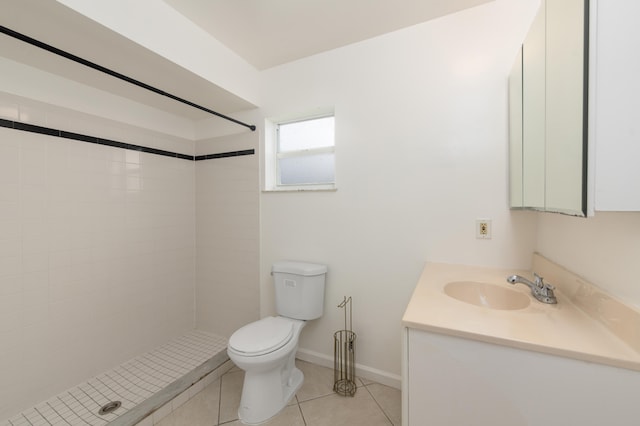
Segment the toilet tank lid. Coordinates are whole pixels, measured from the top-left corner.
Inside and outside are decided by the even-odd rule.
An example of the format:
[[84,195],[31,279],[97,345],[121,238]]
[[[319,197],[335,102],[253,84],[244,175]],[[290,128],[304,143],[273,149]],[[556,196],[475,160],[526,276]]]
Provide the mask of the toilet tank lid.
[[293,261],[280,261],[274,263],[272,267],[272,273],[287,273],[299,275],[304,276],[312,276],[319,275],[323,274],[327,272],[327,267],[326,265],[303,262]]

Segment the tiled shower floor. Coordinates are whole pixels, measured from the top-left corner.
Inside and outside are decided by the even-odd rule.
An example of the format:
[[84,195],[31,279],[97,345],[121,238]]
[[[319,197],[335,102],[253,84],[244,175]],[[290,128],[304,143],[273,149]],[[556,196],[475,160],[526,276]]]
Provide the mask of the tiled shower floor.
[[[152,351],[135,358],[111,370],[101,374],[87,381],[25,411],[1,423],[0,426],[51,426],[64,425],[101,426],[112,422],[113,425],[131,425],[142,419],[149,413],[183,392],[192,384],[222,364],[227,360],[226,351],[227,340],[220,336],[200,331],[192,331],[169,342]],[[97,414],[101,407],[111,401],[121,401],[122,406],[111,413],[104,415]]]

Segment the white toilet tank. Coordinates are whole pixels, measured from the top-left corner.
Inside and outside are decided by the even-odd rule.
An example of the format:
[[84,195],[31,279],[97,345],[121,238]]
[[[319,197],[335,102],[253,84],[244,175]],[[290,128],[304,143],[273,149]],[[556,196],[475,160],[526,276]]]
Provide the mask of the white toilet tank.
[[279,315],[290,318],[302,320],[312,320],[323,316],[325,280],[327,269],[326,265],[302,262],[288,261],[280,261],[273,264],[272,273],[274,279],[276,302],[276,310]]

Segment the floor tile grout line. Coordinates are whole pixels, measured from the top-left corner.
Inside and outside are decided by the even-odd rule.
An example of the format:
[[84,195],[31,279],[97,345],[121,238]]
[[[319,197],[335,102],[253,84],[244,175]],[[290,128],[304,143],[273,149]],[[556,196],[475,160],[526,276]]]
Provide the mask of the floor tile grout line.
[[307,426],[306,418],[305,417],[301,406],[299,401],[297,397],[297,395],[295,395],[296,400],[298,409],[302,418],[304,426]]
[[57,411],[61,408],[57,407],[54,407],[51,402],[47,402],[45,405],[39,406],[37,410],[39,414],[43,417],[43,419],[49,423],[54,422],[51,424],[59,423],[58,417],[61,417],[60,413],[63,410]]
[[[90,381],[88,382],[87,382],[92,389],[103,398],[105,402],[102,404],[98,403],[98,405],[99,407],[103,405],[111,400],[112,399],[108,397],[99,389],[97,388],[100,386],[93,385],[95,384]],[[90,380],[94,380],[94,377],[93,379]]]
[[[178,364],[186,362],[199,358],[199,355],[194,353],[187,348],[177,348],[180,346],[173,342],[164,345],[151,352],[149,355],[154,355],[165,360],[165,361]],[[165,357],[166,358],[162,358],[161,355]]]
[[[112,370],[115,374],[119,376],[123,382],[118,381],[119,384],[124,387],[124,385],[128,383],[130,385],[127,389],[128,392],[138,397],[144,398],[148,397],[149,391],[132,381],[127,377],[122,374],[119,370],[117,369],[121,367],[117,367]],[[136,390],[136,393],[131,390],[135,388],[143,391],[147,394],[146,396]]]
[[312,401],[327,397],[331,396],[335,394],[337,395],[336,393],[332,391],[332,392],[322,395],[316,396],[308,399],[302,400],[304,401],[299,401],[299,404],[303,404]]
[[[91,423],[87,421],[84,417],[77,412],[59,396],[57,397],[74,415],[75,413],[75,416],[86,424],[90,426],[91,426]],[[82,404],[81,407],[83,407]]]
[[192,358],[199,358],[206,354],[207,351],[211,349],[210,345],[198,344],[194,344],[193,341],[189,341],[185,340],[178,340],[165,344],[162,349],[174,352],[181,355],[188,356]]
[[[97,400],[91,395],[89,393],[84,387],[81,387],[85,384],[81,384],[76,388],[83,392],[89,399],[95,403],[97,407],[101,407],[101,403],[100,405]],[[87,406],[85,405],[83,401],[83,405]]]
[[222,404],[221,405],[222,397],[222,377],[228,373],[228,371],[223,374],[219,376],[218,380],[219,382],[218,403],[218,414],[217,418],[216,425],[221,425],[220,420]]
[[[124,388],[122,389],[126,392],[119,392],[117,391],[111,386],[104,381],[97,377],[96,379],[117,396],[135,405],[135,401],[132,400],[127,397],[130,395],[126,395],[124,394],[129,392]],[[105,373],[105,376],[112,380],[108,375],[108,373]],[[118,383],[114,381],[117,384],[121,387]]]
[[[106,388],[106,393],[105,397],[106,397],[108,402],[110,402],[116,399],[120,398],[124,399],[133,404],[136,404],[128,398],[121,394],[117,392],[110,386],[109,385],[105,379],[104,381],[101,377],[103,376],[99,376],[95,379],[100,382],[100,384]],[[108,378],[108,372],[103,375]],[[112,396],[106,396],[110,394],[114,395]]]
[[[34,409],[42,418],[43,419],[50,425],[52,425],[52,424],[40,411],[37,407],[34,407]],[[49,406],[49,407],[51,406],[47,403]]]
[[23,412],[22,414],[21,414],[24,419],[28,422],[30,426],[33,426],[33,424]]
[[[153,383],[149,382],[146,377],[142,377],[134,372],[130,370],[135,370],[142,371],[134,366],[127,366],[123,365],[119,366],[126,372],[137,379],[140,380],[140,384],[138,384],[138,387],[146,391],[150,392],[152,394],[157,392],[162,389]],[[143,383],[149,385],[157,389],[148,389],[145,387],[139,385]]]
[[375,397],[368,388],[368,385],[364,385],[368,393],[379,408],[380,410],[387,419],[391,425],[394,425],[393,421],[390,418],[387,414],[386,412],[380,404]]
[[[45,404],[59,417],[63,420],[66,424],[71,425],[67,419],[62,415],[48,402]],[[36,409],[41,416],[51,425],[53,425],[52,424],[46,416],[44,416],[36,407]],[[60,423],[57,421],[55,421],[55,423]]]
[[[148,360],[144,359],[140,359],[140,357],[135,360],[137,361],[125,364],[127,367],[134,368],[139,372],[143,373],[149,376],[154,379],[168,383],[172,382],[176,378],[159,369],[157,364],[150,364],[143,362]],[[116,370],[120,368],[124,369],[124,364],[113,369]]]
[[[138,358],[145,360],[154,365],[160,366],[167,370],[179,375],[185,374],[184,373],[181,368],[182,363],[178,362],[179,363],[173,362],[162,357],[159,352],[154,351],[150,353],[142,355],[142,356]],[[141,360],[138,362],[142,362]]]
[[[68,392],[68,396],[69,395],[73,398],[80,403],[80,405],[86,409],[87,411],[87,412],[91,413],[94,417],[98,418],[98,420],[103,420],[98,417],[83,403],[79,401],[77,397],[70,392]],[[80,417],[83,419],[84,421],[84,417]]]
[[[175,365],[181,365],[202,358],[198,354],[192,355],[192,353],[184,350],[180,351],[175,350],[173,346],[165,345],[164,347],[154,351],[152,355],[154,355],[164,360],[168,363]],[[163,359],[161,355],[165,357]]]

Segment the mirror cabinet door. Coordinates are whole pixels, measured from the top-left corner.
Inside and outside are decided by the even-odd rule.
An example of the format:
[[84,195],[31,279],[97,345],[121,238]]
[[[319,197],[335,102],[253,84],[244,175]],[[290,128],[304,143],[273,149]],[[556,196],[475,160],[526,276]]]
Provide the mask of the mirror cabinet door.
[[510,121],[510,203],[512,208],[523,208],[585,216],[586,210],[586,113],[587,108],[586,87],[588,82],[586,65],[588,61],[585,53],[586,37],[587,0],[543,0],[524,42],[509,79]]
[[520,208],[524,207],[523,200],[523,179],[522,166],[523,162],[522,153],[522,100],[522,48],[521,48],[509,76],[509,148],[510,180],[509,184],[510,196],[510,208]]
[[585,32],[585,0],[546,0],[546,140],[545,173],[546,177],[545,206],[546,210],[572,214],[586,213],[586,173],[583,167],[586,163],[587,85],[588,80],[585,58],[586,37]]
[[545,5],[543,1],[523,44],[523,166],[523,199],[524,207],[543,210],[545,206],[545,131],[546,127],[545,112],[545,67],[546,63],[545,50]]

